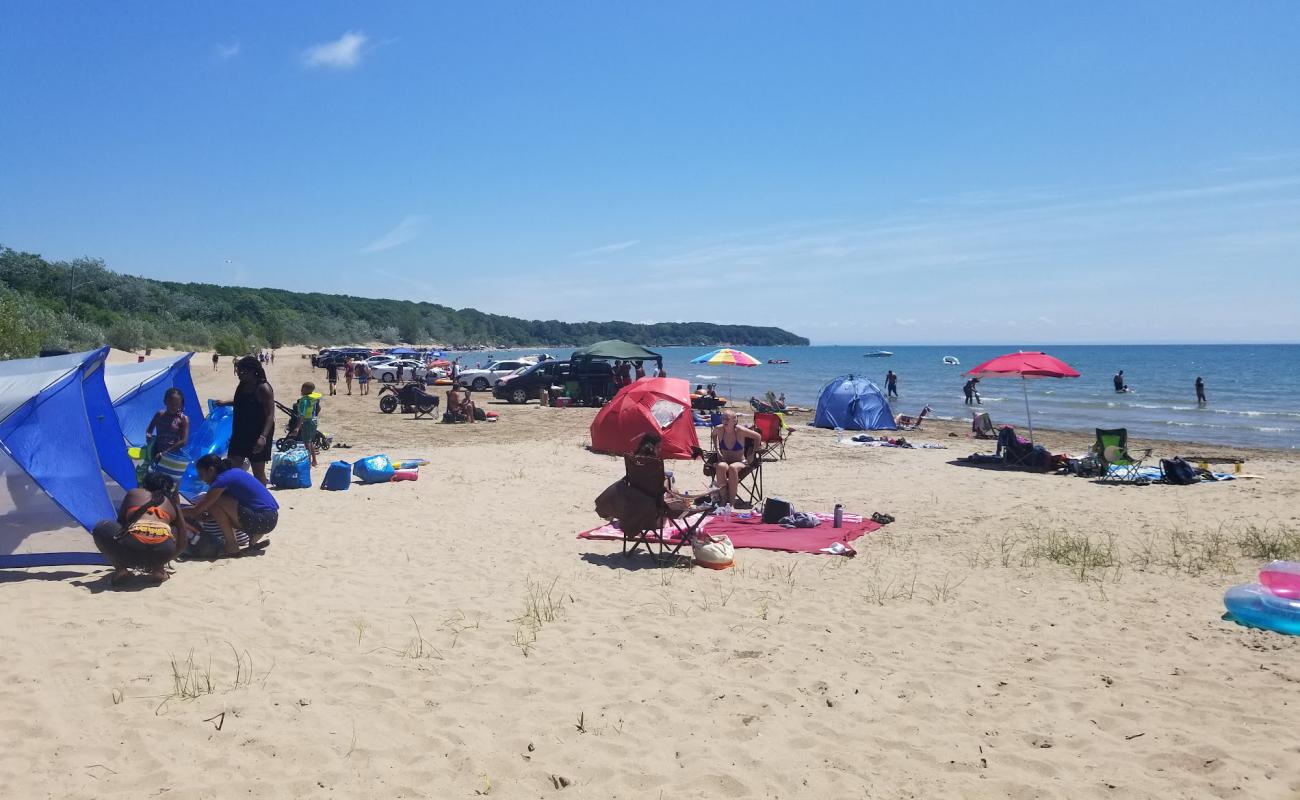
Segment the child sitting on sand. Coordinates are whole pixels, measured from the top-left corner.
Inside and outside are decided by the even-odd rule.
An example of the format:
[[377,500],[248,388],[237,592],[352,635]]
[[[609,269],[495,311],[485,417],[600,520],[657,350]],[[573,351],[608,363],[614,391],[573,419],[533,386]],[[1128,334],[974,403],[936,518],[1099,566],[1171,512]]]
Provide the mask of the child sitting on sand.
[[310,457],[310,463],[312,467],[317,467],[317,451],[315,440],[318,429],[318,423],[321,395],[315,391],[315,385],[311,382],[305,382],[301,388],[301,396],[295,404],[294,412],[298,421],[296,438],[307,447]]
[[155,464],[164,455],[183,450],[188,441],[189,421],[183,411],[184,397],[179,389],[173,387],[166,390],[164,397],[164,408],[156,413],[147,426],[145,434],[151,448],[152,460]]

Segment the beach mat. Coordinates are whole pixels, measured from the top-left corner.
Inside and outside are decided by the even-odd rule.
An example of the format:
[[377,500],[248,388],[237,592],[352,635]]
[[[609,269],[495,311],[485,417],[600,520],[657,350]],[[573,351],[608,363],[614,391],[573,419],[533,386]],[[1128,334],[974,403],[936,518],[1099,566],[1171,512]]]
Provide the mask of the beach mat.
[[[832,515],[817,513],[817,517],[823,520],[823,524],[815,528],[785,528],[776,524],[763,524],[759,515],[748,519],[733,517],[729,520],[716,515],[708,518],[701,524],[700,529],[714,535],[727,535],[737,549],[760,549],[798,553],[833,554],[852,556],[857,554],[851,543],[864,535],[880,528],[880,524],[855,514],[845,514],[843,527],[836,529],[831,525]],[[623,538],[621,530],[611,523],[579,533],[579,539],[618,541]],[[669,526],[659,533],[659,537],[670,543],[676,542],[676,531]]]

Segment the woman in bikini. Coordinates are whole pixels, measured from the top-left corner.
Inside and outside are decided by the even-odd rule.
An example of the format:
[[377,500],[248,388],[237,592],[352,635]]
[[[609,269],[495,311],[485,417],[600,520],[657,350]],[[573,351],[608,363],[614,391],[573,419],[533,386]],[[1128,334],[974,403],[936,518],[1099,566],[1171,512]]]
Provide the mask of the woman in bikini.
[[761,446],[762,436],[751,429],[738,425],[736,414],[730,411],[724,411],[721,423],[712,430],[713,449],[720,456],[716,465],[715,481],[722,491],[724,503],[731,504],[735,502],[741,473],[747,466],[745,455],[746,441],[752,442],[754,447]]
[[181,518],[175,484],[168,476],[152,472],[145,475],[143,487],[129,490],[120,507],[117,519],[100,521],[91,532],[96,546],[114,568],[109,584],[117,585],[129,578],[132,570],[141,571],[160,583],[168,579],[167,565],[186,548],[185,527]]

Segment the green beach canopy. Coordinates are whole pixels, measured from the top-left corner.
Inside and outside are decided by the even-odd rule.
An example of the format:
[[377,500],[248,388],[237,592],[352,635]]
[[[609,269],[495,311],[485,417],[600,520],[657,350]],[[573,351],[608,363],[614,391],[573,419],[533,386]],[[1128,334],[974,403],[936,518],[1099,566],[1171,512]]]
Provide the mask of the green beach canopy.
[[661,361],[661,355],[648,350],[642,346],[619,340],[606,340],[575,350],[571,356],[571,360],[601,358],[637,361]]

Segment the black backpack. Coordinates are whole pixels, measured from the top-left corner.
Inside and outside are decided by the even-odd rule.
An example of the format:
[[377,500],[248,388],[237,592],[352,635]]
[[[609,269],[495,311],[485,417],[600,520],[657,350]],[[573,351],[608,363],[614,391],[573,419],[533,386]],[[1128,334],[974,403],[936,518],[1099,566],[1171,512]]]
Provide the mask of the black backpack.
[[1184,460],[1177,457],[1173,459],[1162,459],[1160,463],[1164,481],[1169,484],[1180,485],[1190,485],[1199,481],[1197,470],[1190,464]]

